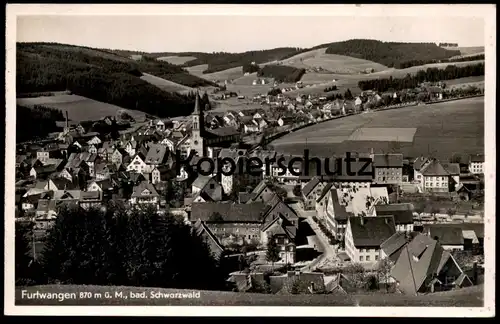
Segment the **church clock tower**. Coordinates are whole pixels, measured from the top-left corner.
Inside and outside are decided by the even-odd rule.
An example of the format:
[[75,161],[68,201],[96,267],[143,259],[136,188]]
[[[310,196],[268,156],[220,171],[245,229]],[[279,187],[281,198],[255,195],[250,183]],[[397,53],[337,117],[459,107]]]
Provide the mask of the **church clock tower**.
[[203,126],[204,128],[204,117],[202,109],[201,110],[199,101],[200,101],[199,95],[197,92],[195,100],[195,107],[192,116],[192,132],[190,144],[190,148],[195,151],[197,156],[205,156],[205,150],[203,138],[204,131]]

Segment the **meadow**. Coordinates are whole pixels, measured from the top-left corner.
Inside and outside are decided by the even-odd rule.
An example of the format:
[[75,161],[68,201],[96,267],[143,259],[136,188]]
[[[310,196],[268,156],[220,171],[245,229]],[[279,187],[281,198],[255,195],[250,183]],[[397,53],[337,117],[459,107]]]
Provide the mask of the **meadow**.
[[164,57],[160,57],[156,59],[158,60],[168,62],[168,63],[176,65],[182,65],[192,60],[196,59],[196,57],[190,56],[168,56]]
[[19,106],[32,107],[35,105],[42,105],[47,107],[61,110],[63,113],[67,111],[69,119],[77,122],[91,120],[98,120],[106,116],[116,116],[117,112],[121,110],[125,111],[135,119],[140,120],[144,118],[145,114],[141,111],[129,110],[107,103],[101,102],[77,95],[66,95],[46,96],[31,98],[18,98],[16,101]]
[[[484,153],[484,97],[478,97],[441,103],[365,113],[353,116],[349,116],[311,126],[289,134],[269,144],[277,151],[292,154],[302,154],[304,149],[309,149],[312,155],[327,156],[334,154],[342,154],[348,151],[355,152],[368,152],[373,148],[375,152],[388,152],[395,146],[394,142],[399,142],[397,151],[401,152],[406,157],[416,157],[422,155],[433,155],[440,159],[447,160],[456,153],[465,154]],[[361,128],[365,134],[376,134],[371,138],[356,136]],[[379,133],[372,131],[378,128],[385,129],[383,139]]]
[[145,73],[143,73],[142,77],[139,78],[143,80],[158,87],[159,88],[167,92],[176,92],[183,93],[191,91],[195,90],[194,89],[174,82],[149,74]]
[[[116,292],[122,292],[124,296],[129,296],[130,292],[136,293],[145,292],[149,297],[151,292],[174,293],[189,293],[194,291],[192,290],[157,288],[90,286],[71,285],[63,286],[51,285],[53,286],[16,287],[15,305],[89,305],[172,306],[389,306],[393,307],[400,306],[482,307],[484,303],[484,286],[482,285],[465,288],[459,290],[414,296],[380,292],[360,294],[328,294],[280,295],[215,291],[200,291],[200,299],[161,298],[135,299],[114,297]],[[88,298],[62,301],[43,299],[21,299],[21,290],[32,293],[37,292],[50,292],[79,293],[84,291],[92,294],[99,293],[103,295],[108,292],[113,298]]]

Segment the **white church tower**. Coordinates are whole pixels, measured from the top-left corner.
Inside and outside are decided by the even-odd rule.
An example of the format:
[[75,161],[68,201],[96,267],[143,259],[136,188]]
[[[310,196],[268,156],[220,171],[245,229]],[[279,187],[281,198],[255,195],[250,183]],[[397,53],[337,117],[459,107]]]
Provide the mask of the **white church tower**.
[[197,156],[205,156],[205,150],[204,143],[202,135],[203,135],[204,117],[202,109],[200,107],[199,99],[199,95],[197,92],[195,102],[195,106],[194,110],[192,114],[192,133],[190,143],[190,149],[195,151]]

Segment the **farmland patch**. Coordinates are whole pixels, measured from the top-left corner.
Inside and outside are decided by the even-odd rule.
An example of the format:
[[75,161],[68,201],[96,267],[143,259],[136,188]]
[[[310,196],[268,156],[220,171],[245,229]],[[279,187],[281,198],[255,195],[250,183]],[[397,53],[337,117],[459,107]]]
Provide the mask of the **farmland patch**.
[[383,141],[406,142],[413,142],[413,138],[417,130],[416,128],[357,128],[351,135],[347,140],[354,141]]
[[15,101],[19,106],[32,107],[36,105],[42,105],[47,107],[61,110],[63,113],[68,112],[68,118],[73,121],[77,122],[91,120],[98,120],[106,116],[116,116],[119,110],[125,111],[135,119],[140,120],[144,118],[145,114],[140,111],[130,110],[124,109],[118,106],[101,102],[77,95],[60,95],[56,96],[49,96],[30,98],[19,98]]
[[185,64],[185,63],[193,60],[197,58],[196,57],[190,56],[168,56],[164,57],[160,57],[156,59],[158,60],[168,62],[168,63],[176,65],[181,65]]

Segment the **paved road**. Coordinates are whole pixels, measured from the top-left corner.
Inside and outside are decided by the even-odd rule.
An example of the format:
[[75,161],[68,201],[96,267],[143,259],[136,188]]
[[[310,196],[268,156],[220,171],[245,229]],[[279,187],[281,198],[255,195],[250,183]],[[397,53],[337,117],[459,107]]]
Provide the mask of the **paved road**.
[[311,271],[320,266],[326,261],[329,260],[335,259],[335,253],[334,249],[330,244],[328,239],[311,217],[316,213],[310,211],[306,211],[302,209],[300,205],[296,204],[294,207],[295,210],[301,218],[305,218],[309,225],[316,235],[317,239],[317,243],[319,244],[318,250],[324,251],[322,254],[306,266],[301,269],[301,271]]

